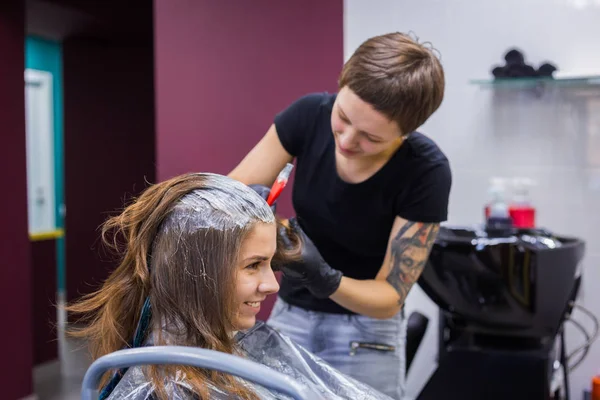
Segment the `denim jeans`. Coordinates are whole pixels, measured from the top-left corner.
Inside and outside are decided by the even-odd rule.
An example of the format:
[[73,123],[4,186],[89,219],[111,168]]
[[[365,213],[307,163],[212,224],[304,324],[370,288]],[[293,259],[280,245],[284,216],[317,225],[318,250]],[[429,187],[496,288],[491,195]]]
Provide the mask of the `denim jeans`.
[[338,370],[396,399],[402,399],[405,385],[405,360],[406,322],[402,311],[390,319],[380,320],[360,315],[333,314],[311,311],[290,305],[278,297],[267,324],[288,337]]

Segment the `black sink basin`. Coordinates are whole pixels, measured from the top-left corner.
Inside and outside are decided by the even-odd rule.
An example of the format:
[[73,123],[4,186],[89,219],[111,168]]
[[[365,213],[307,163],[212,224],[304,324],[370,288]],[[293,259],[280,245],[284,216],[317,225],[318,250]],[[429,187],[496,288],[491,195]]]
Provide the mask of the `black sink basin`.
[[554,235],[549,231],[538,229],[525,229],[493,232],[475,228],[443,227],[433,248],[428,264],[419,281],[420,286],[447,316],[471,326],[501,334],[540,338],[555,335],[569,308],[570,301],[575,299],[580,281],[580,263],[586,246],[582,240]]

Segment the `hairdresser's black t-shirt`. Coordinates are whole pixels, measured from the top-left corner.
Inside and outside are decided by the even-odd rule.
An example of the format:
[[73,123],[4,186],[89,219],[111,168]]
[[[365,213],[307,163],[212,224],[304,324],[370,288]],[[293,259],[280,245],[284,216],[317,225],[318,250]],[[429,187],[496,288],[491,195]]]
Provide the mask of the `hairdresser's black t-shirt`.
[[[293,204],[301,226],[314,243],[327,263],[348,277],[361,280],[374,279],[382,265],[395,216],[416,222],[441,222],[446,220],[451,182],[451,172],[447,158],[432,140],[417,132],[411,133],[388,163],[366,181],[357,184],[347,183],[341,179],[337,173],[335,162],[335,145],[330,121],[336,94],[314,93],[302,97],[274,118],[279,138],[285,149],[297,159],[293,190]],[[307,289],[291,287],[284,276],[279,294],[288,303],[310,310],[333,313],[352,313],[331,300],[314,298]]]

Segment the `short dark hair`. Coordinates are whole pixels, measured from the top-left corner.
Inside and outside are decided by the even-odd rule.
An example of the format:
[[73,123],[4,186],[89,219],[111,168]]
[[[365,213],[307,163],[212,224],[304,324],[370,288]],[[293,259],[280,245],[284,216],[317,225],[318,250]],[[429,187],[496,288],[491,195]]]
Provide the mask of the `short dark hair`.
[[419,128],[441,105],[444,95],[445,80],[443,67],[431,48],[419,43],[406,34],[396,32],[370,38],[360,45],[343,67],[339,80],[339,88],[348,87],[363,100],[398,124],[403,134],[408,134]]

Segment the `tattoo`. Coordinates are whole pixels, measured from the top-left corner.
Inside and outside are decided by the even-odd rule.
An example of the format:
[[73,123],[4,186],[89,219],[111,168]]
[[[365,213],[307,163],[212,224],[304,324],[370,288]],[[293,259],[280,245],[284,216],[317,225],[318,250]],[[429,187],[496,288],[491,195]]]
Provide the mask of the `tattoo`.
[[[391,260],[392,266],[389,274],[387,280],[395,289],[400,297],[399,304],[403,304],[412,286],[418,279],[428,259],[432,247],[439,231],[439,224],[423,223],[412,222],[408,221],[400,230],[391,243]],[[417,227],[416,231],[412,234],[406,234],[412,227]]]

